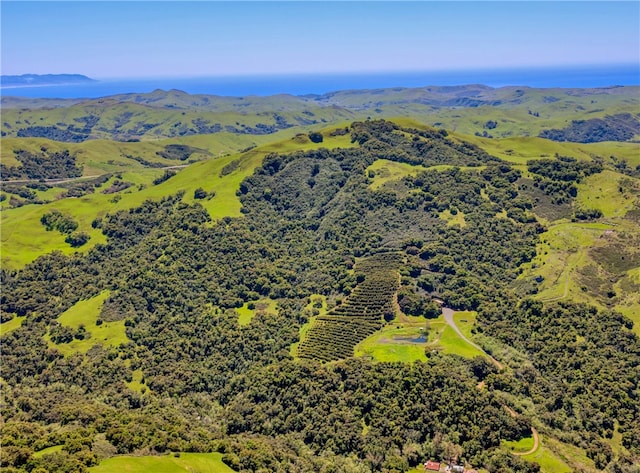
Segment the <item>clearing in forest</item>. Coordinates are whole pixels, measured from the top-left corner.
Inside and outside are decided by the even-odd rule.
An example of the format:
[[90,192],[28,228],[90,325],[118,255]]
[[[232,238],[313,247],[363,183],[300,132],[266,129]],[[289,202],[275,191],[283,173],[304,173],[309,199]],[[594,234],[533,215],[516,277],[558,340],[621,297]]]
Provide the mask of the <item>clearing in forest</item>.
[[98,319],[103,303],[109,295],[109,291],[104,291],[91,299],[79,301],[58,317],[58,324],[51,327],[45,337],[50,347],[56,349],[65,356],[77,353],[86,353],[93,345],[112,346],[117,346],[128,341],[125,330],[125,321],[103,322],[98,326]]
[[95,473],[110,473],[114,472],[143,473],[152,471],[166,473],[184,473],[197,471],[203,473],[232,473],[235,471],[222,462],[222,453],[181,453],[177,455],[151,456],[121,456],[113,457],[103,461],[97,466],[90,468],[88,472]]

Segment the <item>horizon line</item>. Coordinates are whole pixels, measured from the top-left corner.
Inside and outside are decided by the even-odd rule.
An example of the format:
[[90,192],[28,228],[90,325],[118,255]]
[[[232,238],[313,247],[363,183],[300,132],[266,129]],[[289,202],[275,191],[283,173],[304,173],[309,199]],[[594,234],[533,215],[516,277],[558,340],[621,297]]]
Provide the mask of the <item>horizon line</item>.
[[564,70],[562,71],[608,68],[612,67],[637,68],[640,78],[640,62],[617,62],[613,63],[566,64],[544,65],[510,65],[479,67],[475,66],[466,68],[462,67],[430,69],[391,69],[340,71],[289,71],[277,72],[271,71],[267,72],[199,73],[175,75],[152,74],[148,75],[110,76],[90,75],[78,72],[65,72],[55,73],[45,72],[41,73],[27,72],[19,74],[1,74],[1,77],[18,77],[28,75],[44,76],[49,75],[80,75],[98,81],[129,80],[187,79],[236,78],[269,77],[314,76],[322,77],[351,76],[367,76],[393,74],[438,74],[472,72],[493,72],[543,70]]

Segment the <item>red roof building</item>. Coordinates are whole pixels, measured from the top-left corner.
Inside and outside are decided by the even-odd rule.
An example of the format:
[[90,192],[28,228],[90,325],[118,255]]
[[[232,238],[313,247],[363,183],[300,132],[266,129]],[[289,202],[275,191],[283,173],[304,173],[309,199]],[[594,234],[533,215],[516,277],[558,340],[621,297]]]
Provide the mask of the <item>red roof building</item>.
[[428,461],[424,464],[425,471],[439,471],[440,469],[440,462]]

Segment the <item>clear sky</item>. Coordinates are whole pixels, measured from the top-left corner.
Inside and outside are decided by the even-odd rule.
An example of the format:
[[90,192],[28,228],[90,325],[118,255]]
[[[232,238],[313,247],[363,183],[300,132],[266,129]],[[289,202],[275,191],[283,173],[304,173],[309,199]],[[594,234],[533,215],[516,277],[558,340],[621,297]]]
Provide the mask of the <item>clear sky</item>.
[[628,63],[640,62],[640,2],[564,2],[542,1],[483,2],[266,2],[106,1],[44,2],[1,0],[1,74],[48,73],[77,73],[99,78],[198,76],[293,73],[395,71],[407,71]]

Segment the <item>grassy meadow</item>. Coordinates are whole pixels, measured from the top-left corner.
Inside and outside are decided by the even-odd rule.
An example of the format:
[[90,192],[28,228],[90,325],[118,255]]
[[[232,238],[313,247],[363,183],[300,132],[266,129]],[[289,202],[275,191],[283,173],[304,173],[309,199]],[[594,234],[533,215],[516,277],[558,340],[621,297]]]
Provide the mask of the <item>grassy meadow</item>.
[[11,320],[1,323],[0,324],[0,335],[5,335],[20,327],[22,323],[26,318],[26,316],[18,317],[20,316],[14,316]]
[[610,170],[587,177],[578,187],[578,193],[574,205],[581,208],[596,209],[602,212],[602,217],[594,222],[586,222],[561,220],[547,224],[547,231],[541,234],[536,257],[529,263],[523,264],[520,279],[536,277],[541,278],[536,297],[548,302],[565,299],[587,302],[602,308],[612,308],[634,320],[634,331],[640,335],[640,230],[636,222],[627,218],[627,214],[640,206],[640,184],[638,180]]
[[[472,358],[486,355],[482,351],[466,342],[447,324],[442,315],[434,319],[426,319],[422,317],[407,317],[405,321],[396,320],[393,324],[387,325],[355,346],[355,355],[367,357],[379,362],[402,362],[425,361],[427,352],[434,351],[461,356],[465,358]],[[475,324],[476,312],[461,311],[454,314],[454,320],[459,329],[469,340],[473,339],[472,329]]]
[[222,454],[218,453],[181,453],[179,454],[170,454],[162,456],[121,456],[113,457],[103,461],[97,466],[89,468],[89,473],[146,473],[150,472],[159,473],[233,473],[234,471],[222,462]]
[[238,315],[238,324],[243,326],[250,324],[252,319],[257,313],[261,312],[273,314],[277,314],[277,301],[270,299],[261,299],[261,300],[244,303],[242,307],[235,309],[235,310]]
[[79,329],[82,325],[91,336],[83,339],[75,339],[69,343],[56,343],[51,340],[49,334],[45,335],[45,339],[51,348],[54,348],[66,356],[76,353],[85,353],[92,347],[97,344],[104,346],[118,346],[128,341],[125,331],[125,321],[105,322],[97,326],[98,317],[103,304],[109,295],[109,291],[103,291],[99,295],[84,301],[79,301],[58,317],[58,321],[61,325],[75,329]]

